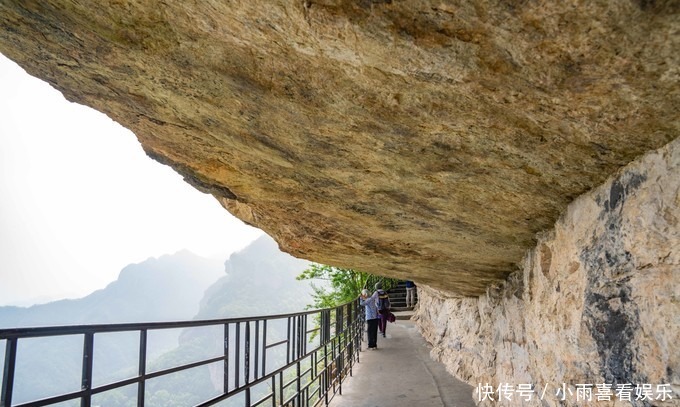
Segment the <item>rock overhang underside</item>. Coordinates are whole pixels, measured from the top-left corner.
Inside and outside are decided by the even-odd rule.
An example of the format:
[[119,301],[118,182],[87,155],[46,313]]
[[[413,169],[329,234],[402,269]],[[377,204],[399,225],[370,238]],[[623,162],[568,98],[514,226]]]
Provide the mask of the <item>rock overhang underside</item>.
[[230,213],[274,236],[283,250],[304,259],[395,277],[412,279],[458,296],[476,296],[514,270],[541,231],[549,230],[571,200],[602,182],[634,158],[674,140],[680,133],[680,4],[673,1],[568,1],[546,4],[534,1],[380,1],[376,0],[268,1],[60,1],[5,1],[0,4],[0,51],[32,74],[52,84],[70,100],[98,109],[134,132],[149,156],[176,169],[192,185],[215,196]]

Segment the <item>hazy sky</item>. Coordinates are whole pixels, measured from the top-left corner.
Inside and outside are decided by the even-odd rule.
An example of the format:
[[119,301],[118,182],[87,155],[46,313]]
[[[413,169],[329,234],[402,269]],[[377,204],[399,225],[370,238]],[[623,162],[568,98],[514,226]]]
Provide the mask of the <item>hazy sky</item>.
[[229,253],[244,247],[263,233],[246,225],[225,211],[212,196],[201,193],[186,183],[171,169],[148,158],[133,134],[104,115],[89,108],[66,101],[62,95],[46,83],[30,76],[16,64],[0,54],[0,305],[29,304],[37,300],[81,297],[112,282],[124,266],[186,248],[199,255],[227,258]]

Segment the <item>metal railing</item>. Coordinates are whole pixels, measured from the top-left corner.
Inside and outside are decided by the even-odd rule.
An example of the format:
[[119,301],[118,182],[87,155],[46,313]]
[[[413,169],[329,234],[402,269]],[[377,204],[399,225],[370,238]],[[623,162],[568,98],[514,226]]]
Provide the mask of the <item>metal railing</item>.
[[[0,329],[0,345],[5,341],[0,407],[36,407],[78,401],[81,407],[91,407],[93,396],[136,384],[136,406],[143,407],[148,396],[145,387],[150,380],[204,366],[212,366],[213,388],[216,375],[221,389],[209,398],[195,405],[202,406],[215,405],[238,395],[239,405],[250,407],[266,405],[277,406],[306,406],[327,405],[336,393],[341,393],[344,378],[352,375],[352,367],[359,359],[363,328],[363,316],[357,300],[338,307],[292,314],[229,319],[174,322],[142,323]],[[20,342],[32,338],[68,336],[82,336],[82,361],[82,370],[80,390],[54,395],[40,399],[13,404],[13,391],[16,385],[17,349]],[[219,355],[203,358],[172,367],[149,371],[147,360],[147,343],[150,333],[170,329],[192,329],[208,326],[219,328],[223,345]],[[139,337],[138,367],[132,377],[100,385],[93,385],[93,365],[95,361],[95,338],[106,333],[137,332]],[[267,330],[274,331],[273,325],[281,336],[280,340]]]

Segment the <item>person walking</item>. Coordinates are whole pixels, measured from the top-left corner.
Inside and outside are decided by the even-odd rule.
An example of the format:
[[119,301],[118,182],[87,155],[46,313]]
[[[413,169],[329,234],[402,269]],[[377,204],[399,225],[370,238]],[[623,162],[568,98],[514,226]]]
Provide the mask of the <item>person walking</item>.
[[415,306],[415,302],[416,286],[414,282],[409,280],[405,282],[406,286],[406,305],[407,307],[411,307]]
[[379,330],[383,337],[386,337],[386,328],[390,313],[390,302],[388,293],[382,289],[382,284],[383,283],[379,282],[375,284],[376,293],[378,294],[377,307],[379,315]]
[[365,307],[365,314],[367,326],[368,346],[368,350],[377,350],[377,334],[379,322],[378,310],[377,309],[378,291],[374,292],[370,297],[368,290],[364,288],[359,299],[361,305]]

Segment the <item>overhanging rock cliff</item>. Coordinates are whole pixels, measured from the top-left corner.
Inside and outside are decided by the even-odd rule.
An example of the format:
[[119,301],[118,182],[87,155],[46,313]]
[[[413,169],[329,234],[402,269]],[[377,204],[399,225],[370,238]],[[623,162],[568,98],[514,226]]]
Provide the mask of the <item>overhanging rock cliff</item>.
[[536,233],[550,228],[568,203],[644,152],[662,146],[680,135],[680,4],[673,1],[528,2],[524,1],[398,1],[358,0],[210,2],[194,1],[8,1],[0,3],[0,50],[32,74],[51,83],[73,101],[94,107],[134,131],[150,156],[173,167],[193,185],[214,195],[230,212],[274,237],[285,251],[302,258],[397,277],[407,277],[457,295],[476,296],[514,270],[534,243]]

